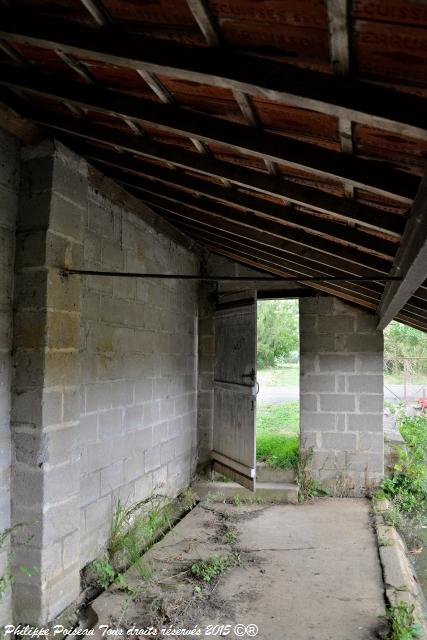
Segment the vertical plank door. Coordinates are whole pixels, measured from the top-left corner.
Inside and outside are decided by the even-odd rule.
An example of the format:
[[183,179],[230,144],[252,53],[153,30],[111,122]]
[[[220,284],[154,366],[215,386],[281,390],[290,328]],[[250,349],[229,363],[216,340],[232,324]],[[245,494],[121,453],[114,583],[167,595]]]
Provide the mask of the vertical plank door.
[[234,301],[217,305],[215,320],[215,361],[213,447],[212,456],[214,470],[255,491],[256,458],[255,427],[257,382],[256,382],[256,292],[251,291],[232,296]]

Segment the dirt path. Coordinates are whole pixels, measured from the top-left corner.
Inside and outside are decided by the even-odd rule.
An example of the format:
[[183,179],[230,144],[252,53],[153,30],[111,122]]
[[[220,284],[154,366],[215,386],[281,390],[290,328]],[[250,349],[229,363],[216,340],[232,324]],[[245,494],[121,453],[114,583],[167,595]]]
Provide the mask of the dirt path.
[[[208,638],[205,632],[207,625],[230,625],[229,638],[252,637],[257,626],[259,639],[267,640],[374,640],[380,622],[378,617],[384,613],[383,585],[375,538],[369,522],[369,504],[366,500],[348,499],[326,499],[302,506],[282,505],[261,506],[199,505],[146,555],[152,570],[152,579],[146,583],[138,599],[117,591],[104,593],[94,604],[99,624],[120,625],[126,630],[135,625],[141,628],[152,624],[160,629],[174,627],[199,628],[202,632],[194,637]],[[239,563],[208,583],[195,580],[191,572],[191,565],[214,555],[239,558]],[[126,581],[136,587],[141,581],[127,574]]]

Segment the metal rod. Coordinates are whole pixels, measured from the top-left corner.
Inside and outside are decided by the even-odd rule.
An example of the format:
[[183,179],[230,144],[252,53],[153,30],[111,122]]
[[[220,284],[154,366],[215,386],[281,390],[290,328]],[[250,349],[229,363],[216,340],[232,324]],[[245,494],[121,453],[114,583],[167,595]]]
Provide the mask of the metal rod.
[[237,281],[250,282],[254,281],[265,282],[349,282],[359,282],[400,281],[403,279],[398,276],[389,276],[380,274],[377,276],[354,276],[342,277],[330,276],[294,277],[266,276],[225,276],[217,275],[211,276],[193,275],[171,274],[145,273],[105,271],[73,269],[65,269],[61,271],[64,276],[74,275],[121,277],[152,279],[163,279],[194,280],[211,282],[222,281]]

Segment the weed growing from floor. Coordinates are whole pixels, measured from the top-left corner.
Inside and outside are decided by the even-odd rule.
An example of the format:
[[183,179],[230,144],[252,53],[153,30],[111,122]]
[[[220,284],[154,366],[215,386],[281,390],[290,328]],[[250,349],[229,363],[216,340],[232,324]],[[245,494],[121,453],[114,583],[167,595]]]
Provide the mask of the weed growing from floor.
[[240,555],[237,553],[233,553],[225,556],[213,555],[208,560],[193,563],[191,567],[191,572],[193,576],[204,582],[209,583],[214,578],[230,569],[228,568],[239,566],[241,563]]
[[387,608],[386,616],[389,626],[389,633],[387,636],[387,640],[411,640],[414,638],[421,638],[423,634],[421,625],[416,622],[414,614],[415,605],[404,601],[400,601]]
[[144,581],[151,579],[151,569],[143,559],[143,555],[158,535],[171,529],[178,510],[181,512],[190,510],[197,503],[197,497],[189,487],[183,490],[177,499],[177,503],[167,503],[165,496],[157,495],[152,495],[145,499],[129,505],[117,500],[113,514],[110,535],[106,550],[105,556],[94,561],[91,566],[96,582],[103,589],[107,589],[111,584],[130,592],[134,591],[125,582],[122,573],[127,567],[132,567],[134,572]]
[[295,467],[296,475],[296,480],[299,489],[298,500],[301,504],[320,495],[328,495],[329,491],[321,485],[321,483],[313,478],[310,469],[310,464],[313,457],[313,452],[312,447],[308,449],[300,449]]
[[425,523],[427,507],[427,467],[425,462],[427,455],[427,417],[423,416],[410,417],[402,414],[398,420],[398,426],[404,441],[404,445],[396,445],[397,462],[394,466],[393,473],[381,482],[379,491],[375,495],[376,499],[387,498],[390,502],[390,507],[384,514],[385,523],[397,527],[410,545],[417,543],[416,531]]

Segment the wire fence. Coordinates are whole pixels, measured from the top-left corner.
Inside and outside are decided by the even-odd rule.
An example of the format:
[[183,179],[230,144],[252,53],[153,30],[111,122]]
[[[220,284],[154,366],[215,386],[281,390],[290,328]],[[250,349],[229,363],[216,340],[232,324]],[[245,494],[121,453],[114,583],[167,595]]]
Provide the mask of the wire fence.
[[393,402],[403,402],[406,404],[412,403],[417,404],[423,408],[427,408],[427,357],[411,357],[390,357],[384,359],[384,392],[385,398]]

